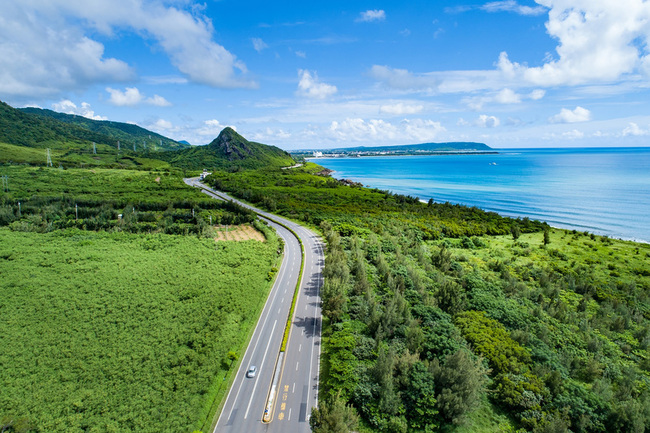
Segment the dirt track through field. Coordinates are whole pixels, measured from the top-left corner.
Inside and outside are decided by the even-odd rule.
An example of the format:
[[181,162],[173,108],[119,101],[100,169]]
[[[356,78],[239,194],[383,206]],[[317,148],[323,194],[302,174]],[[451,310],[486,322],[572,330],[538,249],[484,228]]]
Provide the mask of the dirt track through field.
[[240,225],[238,226],[215,226],[216,232],[215,241],[237,241],[254,240],[264,242],[265,240],[264,235],[251,226],[249,225]]

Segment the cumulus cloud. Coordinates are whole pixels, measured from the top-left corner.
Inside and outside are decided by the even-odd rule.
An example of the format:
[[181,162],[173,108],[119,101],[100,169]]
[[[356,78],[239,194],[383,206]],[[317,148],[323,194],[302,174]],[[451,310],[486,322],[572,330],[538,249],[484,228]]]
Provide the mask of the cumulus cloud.
[[537,90],[533,90],[529,95],[529,98],[533,100],[539,100],[543,98],[545,96],[546,92],[545,90],[539,89],[535,89]]
[[483,114],[478,117],[474,123],[475,126],[483,128],[492,128],[496,127],[500,125],[500,119],[494,116],[490,116]]
[[86,102],[82,102],[80,107],[70,100],[64,100],[52,104],[52,107],[55,111],[60,112],[67,114],[79,115],[90,119],[97,120],[107,120],[107,118],[96,114],[91,108],[90,104]]
[[563,138],[570,139],[580,139],[584,137],[584,133],[583,132],[576,129],[573,129],[573,130],[565,132],[562,135]]
[[386,14],[384,10],[368,10],[361,13],[359,17],[355,20],[358,22],[365,22],[384,21],[386,18]]
[[495,96],[495,101],[504,104],[515,104],[521,102],[521,95],[508,88],[506,88],[501,91]]
[[561,112],[549,118],[549,123],[572,123],[585,122],[591,120],[591,114],[590,110],[577,106],[574,110],[570,110],[565,108],[562,109]]
[[291,138],[292,134],[280,128],[272,128],[268,127],[261,131],[256,132],[252,134],[250,139],[256,141],[268,143],[271,142],[276,142],[279,140],[286,140]]
[[123,91],[109,87],[105,89],[110,95],[109,102],[114,105],[119,106],[134,106],[143,103],[145,104],[163,107],[172,105],[171,103],[164,98],[158,95],[147,98],[136,87],[128,87]]
[[498,64],[500,70],[513,78],[518,78],[530,83],[543,86],[570,85],[615,80],[626,74],[645,72],[644,65],[649,59],[648,43],[650,39],[650,27],[648,23],[650,16],[650,2],[639,0],[625,0],[621,3],[608,0],[595,0],[576,2],[572,0],[536,0],[542,5],[549,8],[549,19],[546,25],[547,33],[559,42],[556,50],[557,58],[549,61],[539,67],[530,67],[509,60],[507,53],[501,53]]
[[268,45],[260,38],[252,38],[251,40],[253,44],[254,49],[259,53],[261,53],[264,49],[268,48]]
[[71,90],[82,90],[95,83],[108,82],[124,82],[134,78],[136,72],[123,60],[105,55],[105,47],[93,36],[100,33],[114,38],[117,29],[131,31],[147,40],[151,40],[165,52],[174,66],[191,81],[216,87],[252,87],[256,84],[246,78],[246,66],[231,53],[213,40],[214,29],[211,22],[197,10],[182,10],[180,2],[174,2],[174,6],[167,6],[163,2],[135,0],[121,3],[118,8],[111,0],[51,0],[46,3],[29,1],[13,2],[0,2],[0,98],[13,98],[54,95]]
[[622,134],[624,136],[641,136],[650,135],[650,131],[640,128],[637,123],[631,122],[630,122],[628,126],[623,129]]
[[424,107],[418,104],[406,104],[402,102],[399,102],[394,104],[385,104],[380,107],[380,112],[391,115],[401,115],[414,114],[418,113],[422,111]]
[[[494,69],[467,71],[436,71],[424,73],[416,73],[387,66],[372,66],[370,76],[390,88],[397,90],[432,93],[470,93],[480,91],[500,91],[506,87],[514,91],[520,88],[538,88],[528,96],[533,100],[543,97],[542,88],[560,86],[619,84],[622,80],[638,84],[640,76],[650,77],[650,2],[641,0],[622,0],[622,3],[609,0],[536,0],[540,7],[535,13],[544,10],[548,12],[546,31],[557,43],[555,52],[549,55],[540,66],[532,66],[510,59],[507,52],[502,52],[496,60]],[[481,8],[492,11],[507,10],[525,13],[526,8],[511,0],[485,3]],[[466,7],[462,10],[470,10],[476,7]]]
[[334,95],[337,91],[336,86],[320,82],[315,71],[313,74],[307,70],[299,70],[298,72],[299,78],[298,89],[297,94],[301,96],[317,99],[324,99]]
[[222,124],[216,119],[211,119],[209,120],[205,120],[201,126],[201,127],[197,128],[196,133],[201,136],[216,137],[227,125]]
[[339,142],[379,142],[402,141],[406,140],[420,142],[433,140],[446,130],[440,123],[432,120],[418,119],[414,119],[404,120],[397,124],[377,119],[366,120],[361,118],[348,118],[341,122],[333,121],[327,130],[322,132],[327,138]]
[[155,131],[172,131],[176,129],[173,124],[169,121],[162,119],[158,119],[152,126]]

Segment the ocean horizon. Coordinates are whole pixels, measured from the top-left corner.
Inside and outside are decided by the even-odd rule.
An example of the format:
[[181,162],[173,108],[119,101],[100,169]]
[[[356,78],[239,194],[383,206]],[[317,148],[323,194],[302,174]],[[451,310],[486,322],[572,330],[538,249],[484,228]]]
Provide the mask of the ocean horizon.
[[424,201],[446,202],[476,207],[511,217],[526,217],[547,222],[551,226],[640,242],[650,243],[650,147],[618,148],[598,148],[493,149],[499,154],[382,156],[351,158],[317,158],[311,160],[333,171],[333,177],[350,179],[370,187],[416,197]]

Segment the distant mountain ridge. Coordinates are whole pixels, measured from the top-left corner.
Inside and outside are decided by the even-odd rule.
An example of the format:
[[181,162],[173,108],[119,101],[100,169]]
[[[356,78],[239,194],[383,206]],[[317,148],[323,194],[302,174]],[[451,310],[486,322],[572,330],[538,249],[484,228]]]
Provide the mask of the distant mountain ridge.
[[181,149],[189,147],[189,144],[182,143],[153,132],[134,124],[104,120],[97,120],[91,119],[78,115],[68,114],[57,112],[51,110],[32,107],[18,109],[22,112],[56,120],[80,127],[99,134],[109,137],[113,145],[119,140],[122,145],[131,147],[135,144],[138,147],[145,145],[150,148],[163,151]]
[[361,146],[349,148],[344,148],[330,149],[334,152],[377,152],[388,151],[392,152],[399,151],[413,152],[418,151],[431,152],[454,151],[492,151],[493,149],[484,143],[472,142],[443,142],[441,143],[427,143],[403,145],[379,146]]
[[178,151],[171,154],[160,154],[161,158],[180,168],[193,169],[209,168],[224,169],[240,168],[245,169],[253,169],[265,167],[280,167],[293,165],[295,162],[289,153],[277,147],[249,141],[239,134],[233,128],[227,127],[207,146],[196,146]]
[[49,154],[55,165],[67,166],[105,166],[119,168],[150,168],[213,169],[232,170],[290,166],[296,164],[290,154],[277,147],[249,141],[228,126],[207,146],[193,146],[175,141],[133,124],[88,119],[84,117],[35,108],[16,109],[0,101],[0,162],[44,165]]

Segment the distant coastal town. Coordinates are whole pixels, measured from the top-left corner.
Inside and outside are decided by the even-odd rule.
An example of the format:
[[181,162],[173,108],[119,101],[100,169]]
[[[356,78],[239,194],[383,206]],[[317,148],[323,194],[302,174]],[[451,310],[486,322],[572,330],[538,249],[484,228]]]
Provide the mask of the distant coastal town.
[[428,143],[405,145],[370,147],[343,148],[324,150],[302,150],[291,152],[294,157],[309,159],[318,158],[331,158],[354,157],[377,156],[397,156],[420,155],[455,155],[464,154],[468,155],[477,154],[498,154],[498,152],[483,143],[465,142],[451,142],[447,143]]

